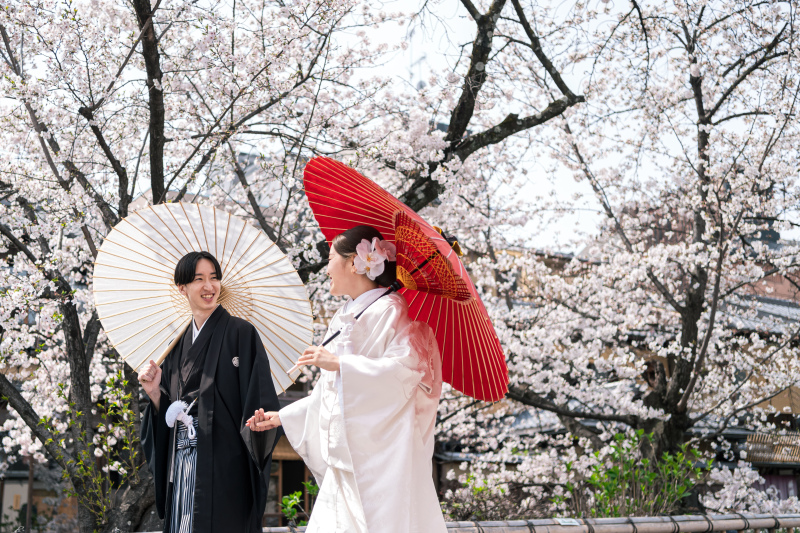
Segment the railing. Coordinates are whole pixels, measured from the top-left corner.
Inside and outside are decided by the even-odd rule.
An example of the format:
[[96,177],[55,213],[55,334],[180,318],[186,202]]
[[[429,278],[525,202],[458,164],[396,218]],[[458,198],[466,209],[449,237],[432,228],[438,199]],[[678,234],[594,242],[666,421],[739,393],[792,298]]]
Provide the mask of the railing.
[[[591,519],[545,519],[489,522],[448,522],[447,533],[709,533],[719,531],[729,531],[766,530],[770,533],[776,533],[776,530],[787,530],[787,533],[799,533],[791,530],[800,527],[800,514],[769,515],[765,514],[724,514],[720,515],[686,515],[682,516],[609,518]],[[305,528],[272,527],[263,529],[263,533],[279,533],[304,532]]]

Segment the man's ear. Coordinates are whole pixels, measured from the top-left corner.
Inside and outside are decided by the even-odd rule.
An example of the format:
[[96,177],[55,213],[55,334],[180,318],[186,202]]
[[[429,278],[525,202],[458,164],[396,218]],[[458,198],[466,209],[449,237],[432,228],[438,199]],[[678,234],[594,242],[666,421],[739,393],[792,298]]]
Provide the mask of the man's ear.
[[186,286],[184,285],[177,285],[177,287],[180,293],[188,297],[188,295],[186,291]]

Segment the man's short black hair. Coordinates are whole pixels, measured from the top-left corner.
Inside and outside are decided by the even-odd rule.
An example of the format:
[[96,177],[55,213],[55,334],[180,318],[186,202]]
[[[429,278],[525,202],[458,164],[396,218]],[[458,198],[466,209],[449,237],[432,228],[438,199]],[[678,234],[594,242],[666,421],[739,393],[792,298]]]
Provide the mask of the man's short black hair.
[[176,285],[186,285],[192,282],[194,279],[198,262],[202,259],[207,259],[213,264],[216,273],[217,279],[221,280],[222,276],[221,268],[218,261],[213,255],[206,251],[194,251],[188,253],[180,259],[175,268],[174,277],[174,281]]

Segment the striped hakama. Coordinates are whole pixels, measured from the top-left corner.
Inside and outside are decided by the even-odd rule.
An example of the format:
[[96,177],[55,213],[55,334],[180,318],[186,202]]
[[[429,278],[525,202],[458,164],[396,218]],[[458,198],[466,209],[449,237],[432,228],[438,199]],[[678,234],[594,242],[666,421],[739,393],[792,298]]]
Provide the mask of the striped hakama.
[[[197,452],[197,438],[189,439],[187,426],[178,421],[179,426],[176,439],[176,448],[174,458],[174,473],[169,533],[191,533],[193,529],[194,497],[196,474]],[[197,433],[198,422],[196,418],[193,425]]]

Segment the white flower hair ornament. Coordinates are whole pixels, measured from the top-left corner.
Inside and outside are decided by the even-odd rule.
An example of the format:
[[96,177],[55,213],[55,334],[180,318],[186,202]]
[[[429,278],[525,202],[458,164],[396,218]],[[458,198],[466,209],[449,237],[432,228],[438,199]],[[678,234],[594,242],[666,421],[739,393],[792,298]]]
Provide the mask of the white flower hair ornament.
[[395,245],[387,241],[378,239],[376,236],[371,242],[363,238],[356,248],[357,255],[354,259],[354,264],[357,274],[365,274],[370,280],[374,280],[384,272],[385,266],[385,261],[396,261],[396,249]]

